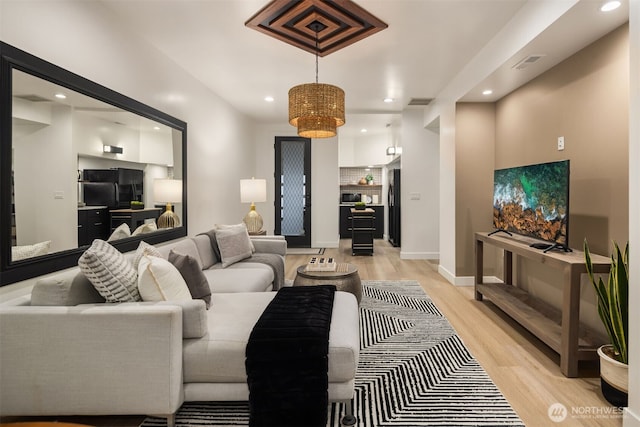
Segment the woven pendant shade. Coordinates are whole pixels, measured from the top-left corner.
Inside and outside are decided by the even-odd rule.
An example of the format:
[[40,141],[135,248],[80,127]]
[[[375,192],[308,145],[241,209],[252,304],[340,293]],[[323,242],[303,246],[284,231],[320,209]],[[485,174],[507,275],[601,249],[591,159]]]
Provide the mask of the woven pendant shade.
[[327,138],[336,136],[336,128],[345,124],[345,95],[342,89],[333,85],[321,83],[308,83],[293,87],[289,91],[289,124],[298,127],[298,136],[309,138]]

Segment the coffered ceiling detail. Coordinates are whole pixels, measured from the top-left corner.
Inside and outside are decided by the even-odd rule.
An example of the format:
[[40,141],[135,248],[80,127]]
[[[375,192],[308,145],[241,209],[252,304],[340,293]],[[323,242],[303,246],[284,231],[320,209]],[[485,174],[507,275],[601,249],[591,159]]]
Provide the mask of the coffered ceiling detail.
[[387,28],[388,25],[351,1],[347,0],[274,0],[268,4],[245,23],[246,26],[256,30],[311,53],[316,54],[316,29],[317,31],[317,54],[322,57],[345,47]]

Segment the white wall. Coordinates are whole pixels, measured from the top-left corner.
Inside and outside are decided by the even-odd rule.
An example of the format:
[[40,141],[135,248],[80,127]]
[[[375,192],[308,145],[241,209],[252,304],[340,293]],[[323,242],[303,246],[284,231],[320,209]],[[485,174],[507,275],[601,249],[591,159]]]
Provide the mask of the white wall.
[[353,137],[341,137],[338,129],[339,151],[339,166],[344,167],[358,167],[372,165],[382,165],[388,162],[389,158],[386,154],[386,148],[393,145],[393,139],[390,130],[388,134],[383,133],[371,134],[367,135],[366,133]]
[[77,178],[74,153],[71,142],[72,134],[72,115],[68,106],[56,105],[51,108],[51,123],[47,125],[36,124],[20,126],[13,144],[13,159],[15,166],[14,178],[15,187],[16,233],[17,245],[26,245],[51,240],[50,250],[54,252],[77,247]]
[[401,249],[400,256],[404,259],[439,259],[439,181],[439,140],[437,135],[430,131],[425,129],[423,125],[423,111],[419,109],[406,109],[402,115],[402,126],[400,132],[402,150],[401,165]]
[[630,260],[630,278],[629,307],[633,307],[629,314],[629,406],[625,412],[624,427],[640,427],[640,338],[640,312],[637,308],[640,304],[640,249],[640,225],[637,220],[640,216],[640,171],[638,167],[640,163],[640,111],[640,0],[630,0],[630,21],[629,30],[630,52],[630,74],[629,151],[629,214]]

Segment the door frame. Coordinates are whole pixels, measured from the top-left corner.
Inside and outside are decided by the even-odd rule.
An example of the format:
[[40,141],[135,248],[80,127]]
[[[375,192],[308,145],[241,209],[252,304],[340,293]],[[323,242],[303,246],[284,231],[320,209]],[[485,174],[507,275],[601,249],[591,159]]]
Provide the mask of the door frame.
[[282,197],[281,190],[281,185],[282,165],[281,161],[283,141],[299,141],[304,142],[304,163],[305,185],[305,206],[303,216],[303,221],[304,235],[298,236],[291,236],[285,235],[288,247],[311,247],[311,223],[312,225],[311,213],[311,139],[297,136],[291,137],[276,136],[274,146],[275,153],[274,184],[274,203],[275,235],[282,235],[281,220]]

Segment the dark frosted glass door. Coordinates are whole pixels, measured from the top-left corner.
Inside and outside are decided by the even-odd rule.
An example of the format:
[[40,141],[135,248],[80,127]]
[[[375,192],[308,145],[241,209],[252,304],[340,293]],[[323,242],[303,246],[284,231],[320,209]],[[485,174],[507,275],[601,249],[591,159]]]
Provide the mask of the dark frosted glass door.
[[289,247],[311,247],[311,140],[307,138],[295,137],[276,137],[275,150],[275,233],[285,236]]

